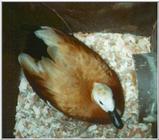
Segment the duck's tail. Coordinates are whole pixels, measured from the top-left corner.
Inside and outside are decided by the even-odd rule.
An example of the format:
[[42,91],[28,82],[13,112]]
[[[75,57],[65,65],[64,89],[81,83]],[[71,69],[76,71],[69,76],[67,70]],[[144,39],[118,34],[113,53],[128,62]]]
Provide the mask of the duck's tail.
[[22,53],[18,56],[18,60],[21,66],[24,70],[28,71],[33,74],[35,74],[39,72],[37,65],[34,58],[33,59],[30,55],[23,53]]

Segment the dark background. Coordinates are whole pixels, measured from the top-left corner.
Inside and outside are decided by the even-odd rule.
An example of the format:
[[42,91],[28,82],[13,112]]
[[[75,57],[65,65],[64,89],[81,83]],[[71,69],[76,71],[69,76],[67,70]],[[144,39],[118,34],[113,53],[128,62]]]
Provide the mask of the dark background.
[[83,31],[84,32],[104,31],[119,32],[127,32],[147,36],[151,35],[153,25],[157,18],[157,3],[97,3],[81,3],[65,3],[67,2],[59,3],[33,3],[3,2],[2,5],[2,62],[3,66],[2,71],[3,77],[2,93],[3,91],[2,100],[2,136],[5,138],[15,137],[13,135],[13,131],[15,123],[15,118],[17,99],[18,95],[19,77],[20,68],[18,62],[17,58],[19,53],[25,50],[29,51],[37,55],[38,58],[43,51],[41,48],[37,53],[36,46],[33,50],[31,47],[35,43],[32,34],[33,30],[39,26],[44,25],[53,26],[64,31],[68,33],[69,31],[64,24],[51,9],[55,9],[67,22],[71,28],[73,32]]

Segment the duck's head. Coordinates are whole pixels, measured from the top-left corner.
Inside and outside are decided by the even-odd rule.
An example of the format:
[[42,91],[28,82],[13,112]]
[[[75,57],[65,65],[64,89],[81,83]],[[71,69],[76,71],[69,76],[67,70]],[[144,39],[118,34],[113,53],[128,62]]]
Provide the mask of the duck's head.
[[123,125],[121,118],[121,115],[120,117],[119,113],[116,108],[114,99],[113,98],[113,93],[110,87],[109,88],[106,84],[102,83],[94,83],[92,92],[92,96],[93,100],[98,104],[96,105],[99,105],[104,111],[109,113],[113,124],[114,124],[115,127],[120,129],[124,126]]

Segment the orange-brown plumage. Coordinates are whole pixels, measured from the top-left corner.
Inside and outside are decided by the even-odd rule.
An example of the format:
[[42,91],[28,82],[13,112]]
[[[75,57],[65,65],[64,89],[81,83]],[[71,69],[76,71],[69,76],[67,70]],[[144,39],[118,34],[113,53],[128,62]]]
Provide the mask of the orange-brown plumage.
[[[51,58],[47,58],[43,57],[39,62],[35,62],[33,58],[27,55],[22,54],[19,58],[20,63],[27,78],[30,84],[39,96],[46,100],[50,101],[51,104],[64,113],[69,116],[79,119],[91,122],[106,123],[110,123],[110,118],[107,112],[103,111],[92,99],[92,90],[94,82],[104,83],[112,89],[115,102],[117,109],[123,113],[124,109],[124,97],[122,88],[119,80],[116,74],[105,62],[99,55],[90,49],[82,43],[73,37],[65,34],[53,28],[51,33],[51,29],[47,27],[42,27],[47,32],[43,32],[45,37],[40,37],[48,46],[47,51],[50,57]],[[34,33],[37,35],[38,33]],[[50,34],[47,33],[50,32]]]

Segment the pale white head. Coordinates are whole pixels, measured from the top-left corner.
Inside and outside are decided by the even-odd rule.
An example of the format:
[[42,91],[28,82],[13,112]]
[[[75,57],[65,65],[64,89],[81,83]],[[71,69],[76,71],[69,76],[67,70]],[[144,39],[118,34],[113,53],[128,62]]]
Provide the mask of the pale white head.
[[115,107],[115,102],[113,98],[113,94],[111,88],[105,84],[103,83],[94,83],[92,93],[92,97],[93,99],[101,108],[102,109],[106,112],[109,112],[112,122],[116,128],[120,129],[123,128],[123,124],[121,118],[121,117],[118,112],[116,108]]
[[114,100],[113,98],[113,94],[111,88],[106,85],[107,84],[101,83],[94,83],[92,93],[92,97],[95,102],[106,112],[110,112],[108,111],[112,112],[114,110],[115,106]]

